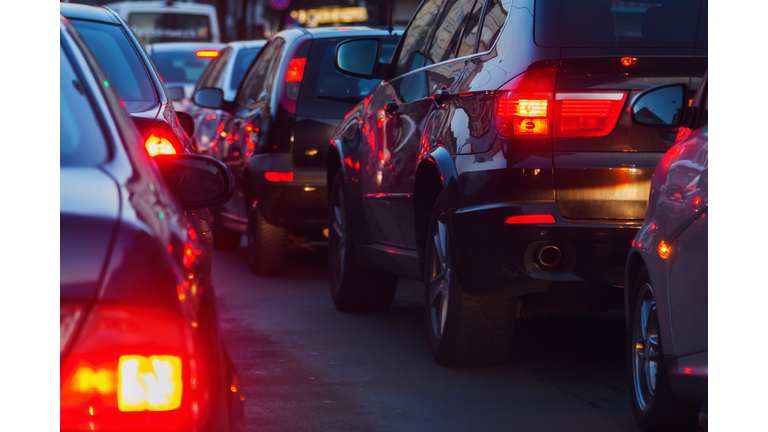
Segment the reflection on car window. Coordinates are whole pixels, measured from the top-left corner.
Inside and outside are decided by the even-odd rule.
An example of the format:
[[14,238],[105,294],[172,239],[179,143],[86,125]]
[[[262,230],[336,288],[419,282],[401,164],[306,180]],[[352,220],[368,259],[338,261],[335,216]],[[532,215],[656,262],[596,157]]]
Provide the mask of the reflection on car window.
[[414,17],[405,34],[401,49],[395,64],[396,64],[395,76],[401,75],[413,70],[423,67],[426,63],[426,57],[425,52],[430,41],[429,37],[443,5],[444,0],[426,0],[422,5],[420,9]]
[[437,26],[436,33],[429,51],[429,59],[431,63],[438,63],[453,58],[463,30],[472,11],[474,0],[449,0],[441,21]]
[[264,53],[259,56],[245,81],[243,88],[238,94],[238,103],[246,103],[266,100],[270,89],[271,89],[270,74],[276,67],[285,41],[280,37],[273,39],[264,49]]
[[475,52],[475,48],[477,41],[477,36],[482,16],[483,8],[485,4],[485,0],[477,0],[467,23],[466,29],[461,43],[457,57],[460,57],[473,54]]
[[478,48],[478,52],[484,52],[490,50],[498,37],[503,26],[507,18],[512,0],[490,0],[483,21]]
[[237,90],[243,78],[249,67],[260,50],[260,48],[252,48],[250,49],[244,49],[239,52],[236,58],[233,66],[231,79],[230,82],[230,89]]
[[108,153],[107,144],[84,89],[83,84],[79,80],[63,49],[60,49],[60,166],[91,166],[99,164],[105,160]]
[[88,45],[106,73],[110,84],[115,86],[121,98],[126,102],[141,102],[127,107],[131,111],[139,111],[151,107],[157,100],[152,83],[140,57],[127,35],[120,26],[85,21],[71,20],[71,22]]

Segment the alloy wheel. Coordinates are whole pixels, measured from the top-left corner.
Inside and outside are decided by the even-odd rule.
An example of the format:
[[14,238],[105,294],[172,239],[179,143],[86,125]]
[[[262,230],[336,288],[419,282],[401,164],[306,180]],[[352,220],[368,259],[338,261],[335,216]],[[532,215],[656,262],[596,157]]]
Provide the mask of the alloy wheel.
[[643,411],[648,411],[652,404],[656,388],[657,374],[659,363],[660,350],[659,341],[659,329],[656,304],[651,285],[646,283],[641,287],[635,309],[633,328],[633,335],[632,362],[634,390],[639,407]]
[[451,273],[449,257],[448,237],[447,228],[447,219],[445,214],[440,214],[434,227],[431,245],[432,249],[431,253],[432,261],[430,268],[429,289],[429,304],[432,328],[435,337],[439,339],[443,333],[447,315],[449,295],[449,288]]

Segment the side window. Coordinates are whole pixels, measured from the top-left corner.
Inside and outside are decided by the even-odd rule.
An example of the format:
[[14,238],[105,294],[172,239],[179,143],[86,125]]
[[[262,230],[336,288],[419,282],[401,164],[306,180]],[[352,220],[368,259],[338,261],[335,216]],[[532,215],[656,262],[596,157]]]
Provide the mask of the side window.
[[206,67],[199,78],[196,88],[202,88],[219,87],[221,83],[220,82],[221,75],[227,62],[227,58],[232,54],[232,47],[225,47],[217,58],[213,59]]
[[478,52],[484,52],[490,50],[497,38],[506,20],[512,0],[490,0],[483,20],[482,29],[480,35],[480,39],[478,47]]
[[428,56],[430,63],[437,63],[454,58],[456,50],[464,28],[471,13],[474,2],[474,0],[448,0],[447,6],[440,22],[436,27],[437,29]]
[[266,99],[267,95],[267,81],[269,74],[276,59],[279,55],[283,44],[281,38],[276,38],[269,42],[261,54],[255,61],[248,74],[244,79],[236,99],[238,104],[248,103]]
[[92,166],[104,161],[108,153],[108,147],[104,136],[86,92],[84,85],[77,76],[65,52],[61,48],[60,53],[60,166]]
[[459,57],[474,54],[477,42],[478,33],[481,21],[483,8],[487,2],[484,0],[477,0],[468,21],[461,44],[460,44],[457,57]]
[[395,62],[395,76],[399,76],[413,70],[423,67],[426,63],[426,51],[429,44],[429,37],[436,21],[441,11],[444,0],[426,0],[414,17],[404,36],[403,42],[397,59]]

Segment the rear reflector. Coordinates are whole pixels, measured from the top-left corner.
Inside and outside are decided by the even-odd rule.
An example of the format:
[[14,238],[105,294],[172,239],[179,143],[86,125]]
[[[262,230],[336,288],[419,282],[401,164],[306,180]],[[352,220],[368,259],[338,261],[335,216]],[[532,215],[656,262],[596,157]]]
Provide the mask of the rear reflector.
[[304,70],[306,62],[306,58],[294,58],[289,61],[289,65],[286,74],[286,82],[301,82],[303,78]]
[[197,51],[196,52],[196,56],[199,57],[203,57],[214,58],[219,56],[219,51],[213,50],[199,50]]
[[612,92],[590,93],[557,93],[555,97],[554,124],[553,138],[601,137],[610,134],[613,130],[621,113],[627,94],[623,92]]
[[293,181],[294,177],[294,172],[265,172],[264,175],[267,180],[273,182],[279,182],[283,181],[285,182],[289,182]]
[[160,154],[168,155],[177,154],[175,149],[168,139],[164,137],[162,132],[158,131],[152,131],[151,135],[147,140],[145,144],[148,153],[152,158]]
[[556,222],[554,216],[546,214],[542,214],[540,215],[519,215],[510,217],[506,220],[505,224],[553,224]]

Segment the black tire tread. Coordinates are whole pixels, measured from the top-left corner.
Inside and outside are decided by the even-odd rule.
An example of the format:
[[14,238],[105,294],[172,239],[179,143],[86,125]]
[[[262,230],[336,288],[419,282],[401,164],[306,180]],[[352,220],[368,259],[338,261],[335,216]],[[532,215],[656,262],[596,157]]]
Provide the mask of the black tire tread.
[[252,272],[257,275],[272,275],[280,272],[285,261],[288,244],[288,234],[286,229],[269,223],[255,208],[251,213],[249,220],[249,235],[248,250],[249,266]]

